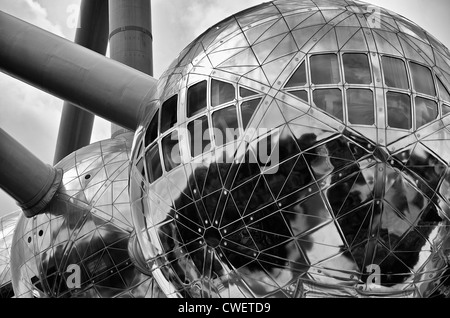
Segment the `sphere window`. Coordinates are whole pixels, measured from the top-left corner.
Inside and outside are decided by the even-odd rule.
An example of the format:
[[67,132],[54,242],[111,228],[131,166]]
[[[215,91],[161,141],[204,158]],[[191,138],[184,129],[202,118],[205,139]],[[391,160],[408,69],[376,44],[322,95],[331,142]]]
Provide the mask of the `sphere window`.
[[178,138],[178,134],[177,130],[175,130],[164,138],[162,140],[162,149],[164,162],[165,166],[165,170],[168,172],[180,165],[181,161],[180,151]]
[[337,56],[336,54],[325,54],[321,55],[317,55],[311,56],[310,60],[311,66],[311,74],[312,84],[338,84],[340,81],[339,66]]
[[340,89],[321,89],[313,91],[313,99],[316,106],[321,109],[325,111],[338,119],[343,120],[343,109],[342,94]]
[[235,98],[235,87],[231,84],[224,82],[212,79],[211,84],[211,106],[214,107],[234,100]]
[[158,144],[154,144],[149,150],[146,155],[147,173],[148,171],[150,182],[154,182],[155,181],[162,176],[162,169]]
[[248,89],[240,87],[239,89],[239,93],[242,98],[244,98],[254,96],[258,94],[258,93]]
[[191,117],[201,112],[206,109],[207,103],[207,81],[205,80],[194,85],[189,88],[187,94],[187,117]]
[[405,64],[403,60],[396,58],[392,58],[387,56],[383,56],[382,61],[384,76],[385,84],[390,87],[404,89],[409,89],[408,79]]
[[191,152],[191,157],[195,157],[209,150],[210,148],[210,141],[208,121],[206,116],[203,116],[193,121],[188,124],[188,131],[190,140]]
[[174,126],[177,122],[177,109],[178,95],[174,95],[174,96],[167,100],[162,104],[161,111],[161,133],[163,133]]
[[246,101],[241,104],[241,111],[243,124],[243,128],[246,129],[249,122],[251,118],[256,110],[262,99],[263,98],[259,98],[247,101]]
[[416,128],[418,128],[426,124],[431,122],[437,118],[438,114],[438,106],[436,102],[431,100],[420,97],[416,97],[415,101],[416,121]]
[[343,59],[345,78],[346,83],[351,84],[371,84],[372,81],[371,76],[371,72],[368,58],[366,54],[343,54]]
[[348,89],[347,92],[348,116],[348,119],[351,124],[368,125],[372,125],[375,123],[374,108],[374,104],[373,91],[366,89]]
[[411,102],[410,95],[393,92],[389,92],[386,94],[387,100],[388,122],[389,127],[393,128],[404,129],[408,129],[408,130],[412,128],[412,117]]
[[438,81],[437,79],[440,94],[440,98],[445,101],[450,102],[450,94],[449,92],[444,85],[440,79],[438,77]]
[[159,110],[158,110],[153,117],[146,132],[145,139],[145,145],[146,147],[152,143],[157,138],[158,134],[158,120]]
[[220,110],[213,113],[212,120],[213,118],[214,134],[215,142],[218,147],[222,145],[235,140],[239,137],[239,129],[237,113],[235,106],[231,106]]
[[446,115],[450,113],[450,105],[443,104],[442,107],[442,111],[443,115]]
[[302,86],[306,85],[307,81],[306,75],[306,71],[305,62],[303,62],[297,69],[287,83],[285,87],[293,87]]
[[412,76],[413,81],[413,86],[416,92],[432,96],[436,96],[436,92],[431,71],[427,67],[411,62],[410,61],[410,65]]
[[308,103],[309,101],[308,92],[304,90],[296,90],[292,91],[288,91],[288,93],[289,93]]

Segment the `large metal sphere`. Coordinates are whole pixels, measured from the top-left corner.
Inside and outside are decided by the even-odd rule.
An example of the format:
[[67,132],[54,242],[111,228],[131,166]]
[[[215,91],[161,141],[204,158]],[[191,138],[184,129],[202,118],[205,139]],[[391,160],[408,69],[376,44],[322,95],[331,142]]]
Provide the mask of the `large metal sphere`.
[[127,134],[116,138],[99,142],[78,150],[61,161],[55,166],[64,170],[62,185],[44,213],[29,219],[21,215],[15,230],[12,246],[11,266],[13,287],[16,297],[52,297],[56,298],[79,297],[164,297],[152,277],[141,273],[136,266],[133,255],[136,248],[133,244],[135,236],[130,211],[130,204],[128,192],[128,179],[132,134]]
[[188,46],[161,77],[155,103],[151,105],[136,134],[130,185],[134,221],[146,260],[161,288],[169,297],[369,297],[424,297],[433,295],[442,282],[447,266],[450,207],[450,116],[450,53],[441,43],[414,23],[392,12],[357,1],[327,0],[280,1],[260,5],[237,14],[213,26]]

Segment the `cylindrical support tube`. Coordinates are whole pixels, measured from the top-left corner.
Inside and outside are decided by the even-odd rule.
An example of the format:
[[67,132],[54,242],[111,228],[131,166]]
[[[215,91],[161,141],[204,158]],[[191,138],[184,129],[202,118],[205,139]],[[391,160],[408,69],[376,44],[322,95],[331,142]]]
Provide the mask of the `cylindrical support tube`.
[[78,106],[108,120],[131,130],[136,130],[142,108],[149,105],[155,94],[157,82],[154,78],[78,45],[0,11],[0,70],[31,85]]
[[[54,165],[71,153],[85,146],[89,145],[91,138],[95,116],[91,113],[79,108],[68,102],[64,102],[60,123],[54,159]],[[80,45],[105,56],[107,48],[109,35],[108,0],[82,0],[80,8],[79,22],[75,37],[75,43]]]
[[109,0],[110,57],[113,59],[149,75],[153,76],[152,44],[151,9],[150,0]]
[[[150,0],[109,0],[110,58],[115,60],[149,75],[153,75],[152,43],[151,12],[151,5]],[[121,127],[112,123],[111,130],[112,138],[127,131]]]
[[0,187],[14,199],[15,199],[27,217],[31,217],[38,214],[50,201],[58,189],[62,181],[63,171],[45,164],[36,157],[8,134],[0,128]]

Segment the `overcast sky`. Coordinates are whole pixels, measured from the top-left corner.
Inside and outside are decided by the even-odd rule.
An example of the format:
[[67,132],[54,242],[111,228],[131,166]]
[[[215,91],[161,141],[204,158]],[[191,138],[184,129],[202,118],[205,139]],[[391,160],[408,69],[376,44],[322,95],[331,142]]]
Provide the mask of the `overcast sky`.
[[[20,142],[44,162],[51,164],[53,160],[59,124],[63,102],[51,96],[6,75],[0,73],[0,127]],[[268,1],[248,0],[152,0],[154,51],[154,75],[157,79],[183,48],[209,27],[230,15],[257,4]],[[73,41],[76,30],[73,23],[74,8],[79,7],[81,0],[0,0],[0,9],[15,16]],[[450,48],[450,38],[448,14],[450,13],[450,0],[369,0],[367,2],[387,8],[410,19],[432,34]],[[92,142],[109,138],[110,126],[106,121],[97,118],[95,122]],[[0,190],[0,217],[17,209],[16,203]]]

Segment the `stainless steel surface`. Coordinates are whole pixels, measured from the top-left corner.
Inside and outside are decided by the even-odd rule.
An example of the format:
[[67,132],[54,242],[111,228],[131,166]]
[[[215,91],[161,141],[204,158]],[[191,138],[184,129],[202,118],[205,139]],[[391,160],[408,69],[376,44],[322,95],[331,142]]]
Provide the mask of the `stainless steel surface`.
[[[151,5],[150,0],[111,0],[109,3],[109,21],[110,55],[111,59],[115,60],[151,76],[153,76],[153,51],[152,44],[153,40],[151,22]],[[113,124],[111,127],[111,136],[114,137],[127,131],[123,128]]]
[[132,130],[136,129],[139,115],[143,108],[147,106],[153,98],[156,82],[152,77],[73,43],[29,24],[0,11],[0,66],[0,70],[27,83],[74,104],[99,116]]
[[15,199],[27,217],[33,216],[39,213],[50,202],[61,183],[62,175],[61,171],[45,164],[3,130],[0,128],[0,187],[13,198]]
[[11,248],[12,253],[11,262],[12,280],[16,297],[61,298],[91,297],[95,298],[128,297],[164,297],[153,278],[142,273],[134,263],[134,259],[141,257],[134,243],[135,234],[131,218],[130,203],[128,192],[128,174],[131,146],[133,134],[129,133],[116,138],[92,144],[77,151],[60,161],[56,167],[64,170],[63,182],[53,201],[49,204],[44,213],[29,219],[21,217],[16,227]]
[[19,210],[2,217],[0,220],[0,298],[10,298],[14,296],[14,292],[12,287],[11,278],[11,268],[10,263],[11,253],[11,249],[13,234],[19,218],[23,211]]
[[[79,108],[65,101],[61,117],[55,153],[53,164],[57,164],[62,159],[74,151],[90,144],[94,120],[94,114]],[[75,43],[87,48],[102,55],[106,54],[108,42],[108,32],[109,28],[108,21],[108,0],[99,0],[93,1],[87,0],[83,0],[80,7],[79,22],[74,41]]]
[[[449,190],[449,140],[448,91],[450,87],[450,54],[447,48],[419,27],[397,14],[356,1],[276,1],[260,5],[224,20],[211,28],[190,44],[171,65],[158,81],[158,97],[147,110],[135,135],[130,182],[134,223],[144,258],[167,297],[429,297],[442,294],[447,276],[450,211]],[[171,99],[178,102],[176,118],[161,115]],[[421,72],[432,74],[423,82],[416,80],[414,64],[422,66]],[[216,138],[227,128],[238,128],[230,139]],[[399,65],[404,68],[405,78],[391,76],[399,73]],[[272,145],[267,153],[259,153],[265,143]],[[348,54],[353,54],[352,66],[347,63]]]

